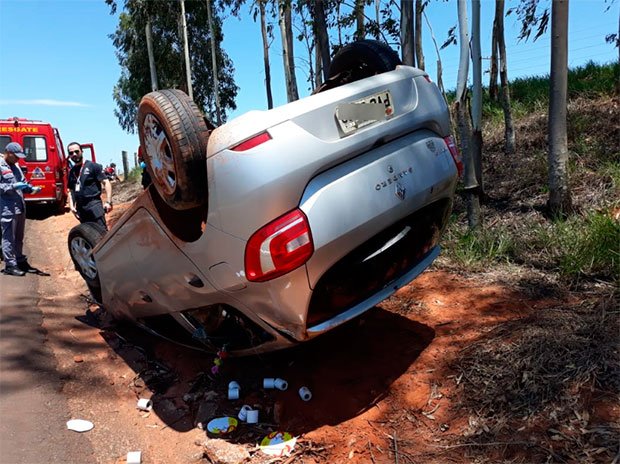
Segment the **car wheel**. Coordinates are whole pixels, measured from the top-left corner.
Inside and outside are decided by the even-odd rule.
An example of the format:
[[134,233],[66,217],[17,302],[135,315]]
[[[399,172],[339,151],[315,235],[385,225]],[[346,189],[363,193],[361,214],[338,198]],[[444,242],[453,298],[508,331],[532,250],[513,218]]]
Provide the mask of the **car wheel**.
[[149,93],[143,97],[138,110],[138,126],[144,161],[153,183],[160,195],[169,206],[178,210],[185,210],[206,204],[208,194],[206,164],[206,154],[209,131],[203,117],[194,102],[181,90],[168,89]]
[[68,242],[69,252],[76,270],[78,271],[86,282],[89,289],[93,297],[97,302],[101,302],[101,286],[98,272],[95,260],[92,252],[95,246],[106,233],[98,224],[87,222],[74,227],[69,233]]
[[374,40],[360,40],[347,45],[338,51],[334,57],[330,66],[329,75],[328,80],[316,91],[323,91],[378,74],[394,70],[396,66],[402,63],[397,53],[385,43]]

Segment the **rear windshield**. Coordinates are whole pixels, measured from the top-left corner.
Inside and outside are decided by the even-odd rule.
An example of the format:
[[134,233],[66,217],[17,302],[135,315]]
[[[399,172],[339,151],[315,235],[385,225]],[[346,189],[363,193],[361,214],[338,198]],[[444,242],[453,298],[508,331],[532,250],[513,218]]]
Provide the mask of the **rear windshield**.
[[23,139],[23,148],[26,155],[25,161],[30,162],[42,162],[47,161],[48,157],[47,148],[46,138],[41,136],[25,136]]
[[0,136],[0,153],[4,153],[5,148],[7,144],[11,142],[11,138],[8,136]]

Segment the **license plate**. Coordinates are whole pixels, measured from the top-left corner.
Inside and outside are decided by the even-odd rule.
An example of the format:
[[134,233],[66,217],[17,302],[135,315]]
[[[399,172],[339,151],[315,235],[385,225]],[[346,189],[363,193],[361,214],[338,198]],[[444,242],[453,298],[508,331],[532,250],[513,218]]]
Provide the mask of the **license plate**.
[[343,135],[348,135],[367,125],[380,121],[386,120],[394,114],[391,91],[387,89],[382,91],[355,101],[339,104],[336,109],[336,118]]

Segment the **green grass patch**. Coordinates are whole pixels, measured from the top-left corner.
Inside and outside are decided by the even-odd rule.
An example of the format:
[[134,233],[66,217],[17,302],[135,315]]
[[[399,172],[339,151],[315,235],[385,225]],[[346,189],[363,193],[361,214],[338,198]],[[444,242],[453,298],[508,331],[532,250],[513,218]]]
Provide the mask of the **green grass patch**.
[[542,226],[537,226],[535,233],[529,242],[529,249],[536,254],[537,264],[556,269],[564,279],[574,281],[586,276],[620,281],[620,225],[608,211],[591,213],[586,216],[573,216],[565,220],[558,220]]
[[444,249],[449,257],[457,263],[468,268],[476,269],[494,263],[510,262],[514,256],[515,248],[515,241],[512,233],[506,229],[497,227],[491,228],[483,228],[476,230],[462,230],[456,223],[452,223],[446,232],[443,244]]

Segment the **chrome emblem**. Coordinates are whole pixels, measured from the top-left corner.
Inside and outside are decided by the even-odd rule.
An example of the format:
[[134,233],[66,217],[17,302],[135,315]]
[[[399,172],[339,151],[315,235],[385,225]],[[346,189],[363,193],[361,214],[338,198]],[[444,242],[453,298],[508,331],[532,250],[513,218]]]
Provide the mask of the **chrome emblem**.
[[405,188],[399,183],[397,183],[395,189],[395,193],[396,197],[400,199],[400,200],[404,200],[406,195],[406,188]]
[[428,140],[426,143],[427,148],[433,153],[437,152],[436,151],[436,147],[435,144],[433,140]]
[[389,174],[390,172],[390,174],[394,172],[394,170],[392,166],[390,165],[388,165],[387,170]]

